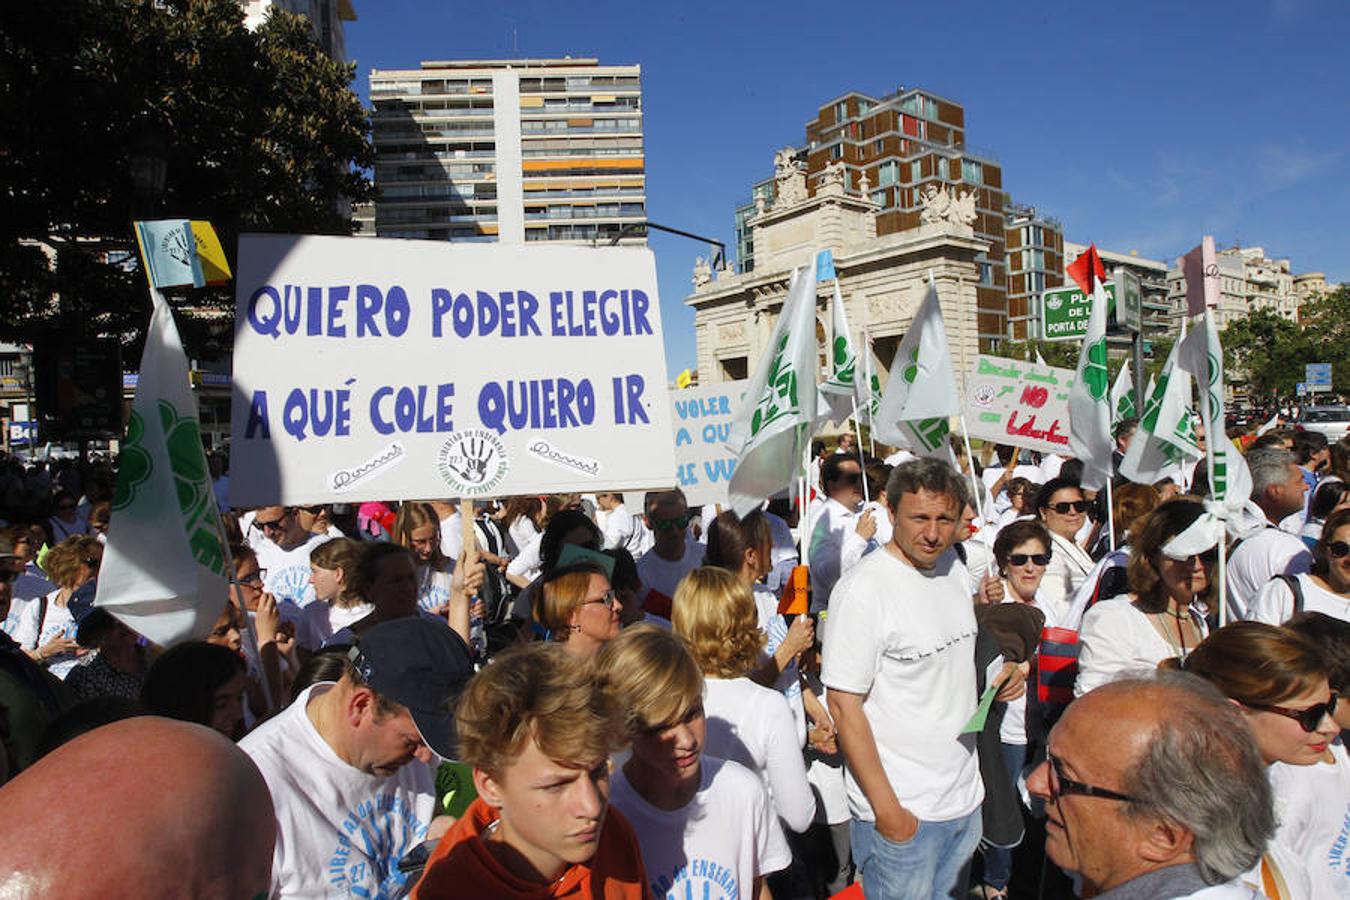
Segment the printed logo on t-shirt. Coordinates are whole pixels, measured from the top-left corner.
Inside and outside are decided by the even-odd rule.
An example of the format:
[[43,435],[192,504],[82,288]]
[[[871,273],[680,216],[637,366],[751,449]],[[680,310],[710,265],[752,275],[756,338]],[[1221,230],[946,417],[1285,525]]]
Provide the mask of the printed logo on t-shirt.
[[441,609],[448,605],[450,593],[448,586],[437,581],[429,581],[421,587],[419,595],[419,605],[422,609],[433,612]]
[[1350,870],[1347,866],[1347,846],[1350,842],[1350,813],[1347,814],[1342,823],[1340,832],[1329,850],[1327,861],[1332,881],[1338,887],[1338,897],[1350,897]]
[[418,817],[416,810],[397,794],[387,793],[359,805],[343,819],[337,843],[327,864],[327,881],[331,889],[350,897],[390,900],[401,895],[407,877],[396,865],[402,857],[425,838],[429,826]]
[[651,882],[653,893],[656,897],[668,900],[737,900],[740,894],[736,874],[733,870],[712,860],[696,857],[678,868],[668,876],[661,876]]
[[316,600],[314,588],[310,581],[310,569],[308,563],[303,565],[276,569],[268,569],[265,589],[279,599],[289,599],[301,608]]

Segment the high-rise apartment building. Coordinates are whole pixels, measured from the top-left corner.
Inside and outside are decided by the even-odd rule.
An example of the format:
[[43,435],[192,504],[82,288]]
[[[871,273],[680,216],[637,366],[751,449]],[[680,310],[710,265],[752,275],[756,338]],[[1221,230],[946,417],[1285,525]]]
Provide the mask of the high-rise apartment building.
[[1025,340],[1035,336],[1035,312],[1038,300],[1043,290],[1064,286],[1064,244],[1062,227],[1057,219],[1039,213],[1035,207],[1009,204],[1005,211],[1005,228],[1008,301],[1008,334],[1014,340]]
[[[876,220],[878,236],[920,228],[927,192],[942,187],[974,195],[976,216],[973,226],[976,237],[989,242],[989,249],[978,258],[977,311],[981,348],[991,349],[1010,336],[1009,323],[1015,325],[1012,334],[1022,338],[1031,307],[1027,276],[1015,281],[1010,275],[1042,274],[1048,288],[1062,275],[1059,267],[1049,264],[1062,237],[1053,219],[1024,222],[1020,211],[1011,217],[1000,165],[990,153],[967,145],[963,106],[928,91],[901,87],[893,94],[878,98],[857,92],[847,93],[818,108],[816,117],[806,124],[806,143],[797,153],[806,170],[808,189],[814,192],[818,176],[833,162],[845,166],[847,190],[864,189],[881,208]],[[755,184],[753,197],[736,209],[736,240],[741,271],[754,270],[754,248],[748,223],[759,200],[772,201],[773,180]],[[1020,244],[1021,250],[1041,252],[1044,259],[1025,265],[1029,255],[1022,253],[1013,269],[1007,255],[1008,227],[1014,228],[1019,240],[1040,239],[1040,244]]]
[[258,28],[264,21],[269,11],[275,8],[307,18],[310,22],[313,37],[331,58],[343,62],[347,61],[344,23],[354,21],[357,17],[352,0],[240,0],[245,14],[245,27],[251,30]]
[[595,58],[427,61],[417,70],[372,70],[370,82],[376,155],[375,184],[379,191],[374,222],[376,236],[520,244],[529,241],[646,243],[645,167],[639,66],[602,66]]

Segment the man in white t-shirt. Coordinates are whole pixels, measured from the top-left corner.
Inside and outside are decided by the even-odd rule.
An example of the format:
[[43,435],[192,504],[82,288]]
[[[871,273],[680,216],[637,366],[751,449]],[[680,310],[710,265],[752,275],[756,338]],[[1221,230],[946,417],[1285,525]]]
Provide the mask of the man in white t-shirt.
[[[859,512],[863,503],[863,471],[856,456],[836,453],[827,458],[822,466],[821,477],[826,499],[816,509],[812,523],[809,551],[813,613],[827,608],[831,593],[842,574],[846,536],[859,527]],[[860,558],[861,552],[849,554],[852,559]],[[862,537],[864,545],[869,534]],[[875,522],[870,529],[875,531]]]
[[316,594],[310,579],[310,555],[313,549],[331,539],[325,534],[313,534],[304,527],[295,507],[269,506],[257,510],[251,526],[265,538],[254,544],[259,566],[265,571],[264,590],[280,600],[288,600],[302,608],[315,600]]
[[1114,681],[1090,692],[1071,704],[1049,737],[1048,758],[1027,777],[1027,790],[1046,805],[1046,855],[1062,869],[1078,874],[1086,896],[1130,898],[1192,898],[1210,900],[1256,900],[1261,896],[1241,883],[1241,877],[1257,865],[1276,828],[1271,787],[1257,746],[1239,708],[1195,676],[1167,672]]
[[687,537],[687,530],[690,519],[687,502],[683,491],[677,488],[670,491],[648,493],[644,499],[645,523],[653,535],[653,546],[636,561],[640,583],[638,596],[647,613],[669,620],[675,588],[687,573],[702,564],[706,548]]
[[601,510],[605,512],[603,549],[624,548],[635,559],[639,558],[652,547],[654,540],[651,532],[642,521],[630,513],[624,505],[624,499],[622,493],[602,492],[596,494],[596,501]]
[[384,622],[367,631],[349,652],[343,674],[337,682],[319,682],[302,693],[290,707],[249,734],[239,745],[261,770],[273,798],[278,825],[272,877],[272,896],[398,896],[407,876],[397,868],[400,858],[427,839],[436,837],[433,759],[455,757],[454,701],[473,672],[470,653],[462,639],[443,626],[413,617]]
[[965,896],[959,884],[981,837],[980,805],[984,796],[973,735],[961,733],[976,708],[975,638],[977,630],[966,569],[952,548],[967,495],[963,477],[944,461],[926,457],[895,468],[888,482],[885,497],[895,523],[891,543],[866,557],[834,587],[824,631],[822,678],[845,758],[853,853],[870,898]]
[[1299,537],[1280,530],[1277,524],[1285,517],[1301,509],[1307,487],[1293,453],[1281,448],[1268,446],[1250,450],[1246,460],[1252,479],[1251,501],[1265,517],[1261,528],[1241,541],[1229,556],[1227,564],[1227,592],[1230,617],[1235,620],[1249,618],[1249,607],[1263,587],[1276,575],[1292,575],[1307,571],[1313,561],[1308,547]]

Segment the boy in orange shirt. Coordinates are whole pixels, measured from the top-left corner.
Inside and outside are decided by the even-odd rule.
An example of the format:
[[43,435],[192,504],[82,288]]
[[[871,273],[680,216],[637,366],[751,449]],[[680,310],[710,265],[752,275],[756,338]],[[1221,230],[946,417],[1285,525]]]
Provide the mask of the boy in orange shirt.
[[633,829],[618,811],[609,808],[609,754],[624,744],[623,713],[595,679],[589,662],[569,655],[559,644],[532,644],[503,653],[471,681],[459,701],[457,716],[461,760],[472,767],[478,796],[434,850],[412,895],[415,900],[463,897],[649,900],[648,882]]

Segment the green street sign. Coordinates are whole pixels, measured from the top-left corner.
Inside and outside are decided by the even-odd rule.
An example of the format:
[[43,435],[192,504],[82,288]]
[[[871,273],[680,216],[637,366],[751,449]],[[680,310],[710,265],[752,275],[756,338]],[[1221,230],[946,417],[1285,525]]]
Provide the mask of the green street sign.
[[[1041,300],[1041,339],[1046,341],[1063,340],[1081,340],[1086,333],[1091,307],[1091,299],[1075,286],[1044,290]],[[1107,313],[1109,318],[1115,305],[1115,282],[1107,281],[1104,286],[1109,302]]]

